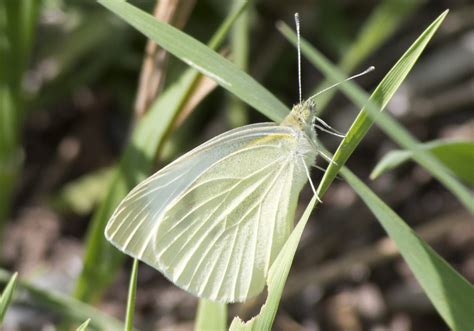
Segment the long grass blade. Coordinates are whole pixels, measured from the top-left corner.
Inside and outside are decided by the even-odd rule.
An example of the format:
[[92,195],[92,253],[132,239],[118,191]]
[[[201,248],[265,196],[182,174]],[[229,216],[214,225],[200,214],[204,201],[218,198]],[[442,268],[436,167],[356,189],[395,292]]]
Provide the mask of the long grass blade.
[[274,319],[278,309],[279,304],[286,280],[288,276],[296,251],[299,242],[305,226],[311,213],[318,201],[315,195],[307,206],[299,221],[269,270],[269,275],[267,280],[268,290],[268,294],[266,302],[262,307],[258,315],[246,322],[242,321],[239,317],[235,317],[231,323],[230,330],[235,331],[248,331],[271,330]]
[[[271,268],[268,280],[268,297],[266,302],[257,316],[245,323],[236,317],[231,324],[231,330],[253,330],[270,329],[278,307],[282,292],[296,249],[300,237],[310,212],[313,209],[317,202],[316,198],[313,198],[306,209],[300,221],[297,225],[280,253]],[[372,123],[366,113],[363,107],[337,151],[334,159],[337,164],[337,169],[333,163],[329,168],[333,167],[332,171],[327,170],[317,190],[319,197],[322,197],[340,169],[367,132]],[[388,102],[411,68],[411,66],[406,67],[406,75],[397,75],[396,65],[386,76],[372,95],[371,98],[377,100],[384,105]],[[417,52],[412,52],[405,56],[405,60],[412,60],[414,63],[436,29],[432,25],[420,36],[422,42],[414,44]],[[290,31],[288,27],[284,26],[279,28],[288,36]],[[438,18],[435,22],[437,27],[441,23],[442,19]],[[392,91],[384,94],[376,91]],[[426,33],[426,31],[431,31],[431,33]],[[395,80],[398,84],[394,83]]]
[[20,0],[16,1],[0,1],[0,116],[0,237],[2,237],[4,225],[9,212],[11,199],[23,160],[23,153],[20,141],[20,131],[23,118],[22,76],[26,69],[31,51],[37,18],[41,1],[33,0]]
[[124,331],[131,331],[133,328],[133,324],[136,296],[137,280],[139,261],[136,259],[134,259],[131,272],[130,279],[128,296],[126,312],[125,327]]
[[274,120],[278,120],[284,117],[288,112],[287,108],[267,90],[260,85],[251,77],[247,74],[243,72],[234,64],[195,39],[172,27],[156,20],[153,16],[146,13],[126,2],[111,0],[99,0],[100,3],[126,21],[150,39],[154,40],[163,48],[200,72],[216,81],[217,83],[234,94],[240,96],[245,96],[244,101],[270,118]]
[[474,316],[473,312],[474,302],[474,287],[456,271],[429,246],[426,242],[419,238],[409,226],[359,179],[346,168],[342,168],[340,172],[373,213],[400,250],[401,255],[410,267],[424,291],[448,326],[453,330],[474,330]]
[[[424,31],[392,68],[375,90],[371,97],[354,83],[350,82],[340,85],[341,90],[355,103],[364,109],[358,115],[335,154],[334,159],[335,163],[331,163],[327,170],[323,179],[324,185],[319,193],[324,193],[340,168],[363,138],[365,134],[375,121],[387,135],[405,149],[410,150],[413,154],[414,160],[426,169],[448,189],[452,192],[469,212],[474,214],[474,196],[450,173],[448,169],[429,152],[420,148],[420,143],[405,129],[387,114],[381,112],[409,72],[436,31],[448,13],[446,10]],[[312,63],[334,81],[342,81],[345,77],[336,66],[332,65],[322,54],[302,39],[302,51]],[[292,30],[286,25],[281,25],[280,30],[292,43],[296,44],[296,37]],[[325,178],[332,179],[326,182]]]

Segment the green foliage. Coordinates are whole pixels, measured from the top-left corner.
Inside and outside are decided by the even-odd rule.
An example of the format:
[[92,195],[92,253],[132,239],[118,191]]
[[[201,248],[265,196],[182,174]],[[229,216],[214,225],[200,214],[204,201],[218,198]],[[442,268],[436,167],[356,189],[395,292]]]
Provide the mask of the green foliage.
[[100,3],[123,19],[142,33],[148,38],[154,41],[169,52],[200,72],[214,80],[221,86],[237,96],[245,96],[244,101],[271,119],[277,121],[284,117],[288,112],[287,108],[267,90],[260,85],[250,76],[239,69],[238,66],[231,62],[200,42],[179,30],[172,27],[157,20],[152,16],[125,2],[109,0],[99,0]]
[[[219,84],[274,120],[280,120],[287,111],[271,94],[232,64],[184,34],[156,21],[150,16],[127,4],[103,0],[102,3],[163,47],[198,70],[216,80]],[[374,120],[396,141],[405,147],[418,152],[415,140],[389,116],[376,116],[396,91],[443,20],[447,13],[443,14],[431,24],[402,57],[382,81],[371,97],[369,102],[361,111],[335,154],[335,163],[331,164],[318,188],[321,197],[345,162],[368,131]],[[300,221],[272,267],[268,281],[269,293],[267,302],[262,308],[261,314],[245,326],[252,328],[269,328],[273,321],[292,260],[302,231],[316,200],[314,197]],[[424,243],[416,239],[416,235],[408,236],[404,222],[393,222],[398,217],[385,206],[382,211],[374,212],[385,227],[387,216],[393,224],[386,229],[403,251],[417,247],[429,247]],[[421,152],[417,155],[417,161],[426,167],[468,206],[469,197],[463,187],[453,179],[443,166],[436,162],[429,153]],[[437,277],[454,282],[452,286],[457,290],[465,288],[465,284],[462,278],[430,249],[428,257],[436,262],[437,269],[430,268],[424,261],[421,268],[431,272],[430,277]],[[460,326],[470,322],[463,310],[457,315],[448,315],[441,301],[446,299],[438,297],[439,286],[425,286],[430,279],[418,278],[442,316],[450,326]],[[344,78],[342,74],[307,44],[303,42],[303,51],[333,80],[339,81]],[[366,102],[367,96],[354,84],[340,87],[362,107]],[[461,297],[453,296],[448,307],[459,307],[465,303]],[[365,201],[370,207],[381,203],[367,193]],[[202,312],[207,310],[206,303],[202,301],[198,321],[202,321]],[[343,174],[353,183],[354,177],[345,169]],[[417,274],[420,265],[407,261]],[[423,258],[422,251],[418,248],[414,260]],[[243,327],[238,320],[234,320],[232,328]],[[406,240],[401,242],[398,233],[404,233]],[[361,186],[356,184],[356,190],[361,193]],[[184,44],[173,43],[176,39]],[[289,31],[282,30],[289,35]]]
[[[474,185],[474,173],[472,166],[474,163],[474,142],[470,141],[442,140],[438,140],[426,143],[425,143],[420,146],[421,149],[428,150],[434,155],[459,178],[463,180],[470,185]],[[383,157],[375,167],[370,176],[373,180],[382,174],[398,167],[413,158],[413,152],[404,150],[394,150],[384,155]]]
[[[360,115],[366,112],[363,108],[336,152],[334,161],[329,168],[333,167],[342,168],[343,173],[355,190],[374,213],[385,228],[390,237],[394,240],[432,302],[450,327],[470,326],[474,325],[467,307],[471,307],[474,301],[473,288],[424,242],[387,206],[366,187],[347,169],[343,165],[372,124],[370,117]],[[244,324],[236,317],[231,326],[231,330],[251,330],[268,329],[272,324],[286,279],[302,232],[311,211],[317,200],[313,198],[300,221],[272,266],[268,280],[268,298],[259,315]],[[371,96],[372,101],[381,105],[386,105],[398,86],[402,83],[411,67],[407,67],[407,63],[414,63],[436,29],[432,24],[420,37],[409,50],[402,57],[382,81]],[[318,194],[322,196],[333,180],[337,171],[331,172],[327,170],[317,190]],[[435,22],[437,28],[446,14],[444,13]],[[406,70],[404,75],[399,74],[402,69]],[[288,36],[289,30],[283,29]],[[454,292],[457,295],[447,295]],[[436,268],[430,267],[434,263]]]
[[[236,65],[214,52],[246,5],[239,2],[207,46],[124,1],[99,0],[99,2],[165,49],[192,67],[162,93],[143,118],[138,121],[118,166],[103,173],[94,174],[64,188],[55,200],[56,205],[82,213],[92,210],[95,203],[104,197],[88,231],[83,271],[78,281],[75,294],[82,301],[96,301],[115,276],[124,256],[104,241],[103,230],[108,219],[119,202],[129,190],[151,172],[154,162],[171,130],[178,114],[192,93],[201,74],[207,75],[232,93],[234,111],[231,122],[243,124],[246,120],[243,111],[245,102],[273,120],[280,121],[289,111],[280,101],[245,72],[248,49],[249,14],[245,13],[236,25],[233,36]],[[474,302],[474,288],[410,229],[405,222],[352,173],[343,166],[375,121],[403,149],[387,154],[373,171],[373,177],[396,167],[410,159],[414,159],[448,188],[470,211],[474,213],[474,199],[468,190],[452,174],[473,185],[474,180],[471,168],[474,161],[474,144],[470,142],[438,141],[424,144],[418,142],[390,116],[380,113],[408,74],[427,44],[446,16],[446,11],[427,28],[388,73],[370,97],[352,82],[340,87],[362,109],[339,147],[318,188],[318,195],[322,197],[339,171],[373,213],[395,243],[429,298],[448,326],[455,330],[471,330],[474,326],[474,316],[471,312]],[[21,150],[18,135],[23,112],[20,83],[30,51],[39,2],[22,0],[20,7],[0,2],[0,25],[12,48],[0,47],[0,59],[15,62],[15,66],[0,66],[0,199],[0,227],[8,208],[8,203],[21,159]],[[97,329],[116,330],[121,329],[132,330],[135,305],[138,261],[134,260],[131,274],[125,325],[80,301],[58,293],[41,289],[0,270],[0,282],[8,283],[0,299],[0,323],[11,300],[15,285],[29,293],[38,306],[47,308],[75,322],[86,321],[76,330]],[[351,71],[390,36],[405,18],[419,5],[419,1],[384,0],[376,9],[361,31],[358,38],[341,59],[339,69],[326,60],[318,51],[303,41],[303,52],[327,77],[326,83],[343,80],[345,72]],[[271,268],[267,279],[268,297],[259,314],[246,324],[235,317],[230,330],[256,330],[271,329],[298,244],[309,217],[318,200],[313,197]],[[98,45],[109,40],[114,31],[114,25],[109,24],[97,34],[91,35],[93,23],[78,32],[59,52],[61,65],[68,70],[80,58]],[[200,299],[195,324],[197,330],[221,330],[226,328],[227,314],[226,305]],[[318,98],[318,109],[322,109],[333,95],[332,91]],[[286,25],[279,29],[294,43],[296,37]],[[92,20],[99,23],[104,16],[99,14]],[[102,60],[106,62],[111,53],[104,53]],[[4,20],[8,16],[19,20]]]

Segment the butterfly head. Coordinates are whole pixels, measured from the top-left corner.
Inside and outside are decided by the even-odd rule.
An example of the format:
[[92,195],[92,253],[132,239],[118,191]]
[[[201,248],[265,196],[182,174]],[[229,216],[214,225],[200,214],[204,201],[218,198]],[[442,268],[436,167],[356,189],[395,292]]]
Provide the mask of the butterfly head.
[[293,127],[294,128],[303,131],[307,136],[313,140],[316,138],[316,133],[314,125],[316,120],[315,103],[311,98],[307,100],[295,105],[290,112],[281,123],[281,125]]

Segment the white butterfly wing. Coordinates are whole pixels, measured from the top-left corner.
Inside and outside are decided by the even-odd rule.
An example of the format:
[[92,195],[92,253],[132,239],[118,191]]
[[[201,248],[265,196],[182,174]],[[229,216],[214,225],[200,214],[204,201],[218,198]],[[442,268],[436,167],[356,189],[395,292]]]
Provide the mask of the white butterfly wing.
[[[261,292],[264,288],[267,271],[290,233],[298,195],[306,179],[300,157],[295,157],[299,142],[293,129],[271,123],[245,126],[220,135],[186,154],[138,185],[121,203],[107,225],[106,237],[121,250],[155,267],[178,286],[200,297],[226,302],[242,301]],[[308,156],[312,163],[316,154]]]

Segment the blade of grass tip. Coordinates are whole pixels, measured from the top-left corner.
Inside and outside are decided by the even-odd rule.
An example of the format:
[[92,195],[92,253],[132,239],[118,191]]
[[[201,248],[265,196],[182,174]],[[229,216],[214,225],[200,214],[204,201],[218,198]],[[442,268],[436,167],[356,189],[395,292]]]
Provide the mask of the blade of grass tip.
[[341,173],[347,181],[372,212],[398,247],[402,256],[407,263],[426,294],[448,326],[453,330],[474,330],[474,316],[473,312],[474,302],[474,287],[458,273],[425,242],[417,236],[409,226],[359,179],[346,168],[342,168]]
[[136,298],[137,278],[139,262],[137,259],[134,259],[130,277],[129,289],[128,296],[126,312],[125,331],[131,331],[133,328],[133,323],[135,306]]
[[[91,317],[91,327],[100,330],[124,330],[124,325],[113,317],[107,315],[94,307],[79,301],[71,297],[55,291],[43,289],[24,280],[18,279],[16,283],[17,289],[26,290],[33,301],[33,304],[39,307],[58,314],[58,315],[69,319],[76,322],[81,322]],[[0,283],[6,283],[12,276],[9,272],[3,269],[0,269]]]
[[126,2],[111,0],[99,0],[100,3],[126,21],[146,36],[156,42],[163,48],[203,74],[211,78],[224,88],[228,90],[268,117],[275,121],[281,120],[288,112],[287,107],[247,74],[243,72],[234,64],[214,51],[210,49],[198,41],[173,27],[158,21],[152,16],[131,5]]
[[87,329],[91,320],[90,318],[88,319],[77,328],[76,331],[87,331]]
[[197,313],[195,320],[195,331],[204,331],[211,330],[215,331],[227,329],[227,305],[222,303],[210,301],[204,299],[200,299],[198,305]]
[[[377,87],[371,97],[353,82],[348,82],[340,86],[341,90],[356,104],[362,109],[335,153],[334,163],[330,164],[323,178],[320,191],[321,196],[329,186],[339,170],[362,139],[375,121],[388,136],[404,148],[413,152],[413,158],[443,184],[446,188],[452,192],[469,212],[474,214],[474,199],[470,192],[454,177],[444,165],[428,152],[420,148],[420,143],[404,128],[388,115],[382,112],[390,99],[401,84],[446,16],[449,11],[445,11],[424,31],[392,68]],[[334,81],[342,81],[345,77],[336,66],[332,65],[323,55],[302,39],[302,52],[318,68]],[[296,44],[296,36],[288,26],[281,26],[280,30],[292,43]]]
[[[190,68],[178,81],[163,92],[133,130],[131,140],[123,154],[118,167],[114,172],[105,197],[92,218],[92,223],[88,229],[83,269],[76,283],[75,297],[83,301],[89,302],[98,300],[104,290],[114,278],[117,271],[125,257],[104,239],[103,232],[107,221],[120,201],[125,197],[126,193],[152,170],[156,154],[172,127],[175,119],[181,108],[189,97],[199,76],[198,72]],[[245,7],[246,3],[242,3],[242,6],[228,16],[209,42],[210,47],[217,48],[223,40],[235,20]]]
[[[389,39],[407,17],[416,10],[423,1],[419,0],[414,1],[410,0],[386,0],[379,3],[370,15],[362,27],[355,41],[343,55],[338,65],[342,72],[350,73],[371,54],[379,48],[385,41]],[[318,97],[317,114],[321,115],[337,90],[330,90]],[[314,94],[331,85],[331,81],[327,79],[314,90]]]
[[2,323],[6,312],[11,301],[15,290],[17,279],[18,274],[16,271],[10,278],[2,293],[0,297],[0,327]]

